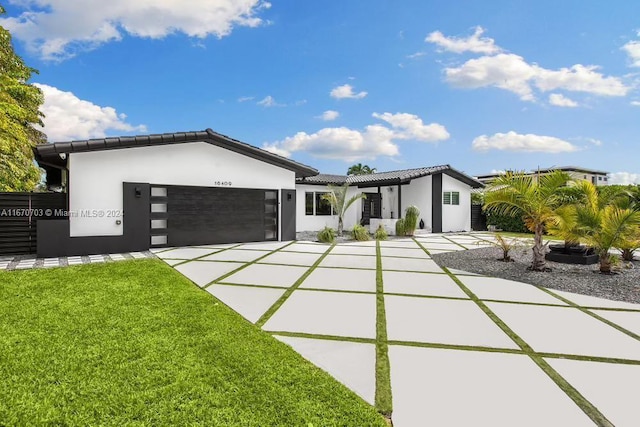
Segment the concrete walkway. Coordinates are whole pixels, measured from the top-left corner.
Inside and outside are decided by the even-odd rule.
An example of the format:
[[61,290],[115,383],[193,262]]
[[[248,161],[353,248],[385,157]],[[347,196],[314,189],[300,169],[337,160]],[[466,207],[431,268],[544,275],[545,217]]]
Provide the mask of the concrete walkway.
[[84,264],[90,264],[146,258],[153,258],[154,256],[150,251],[143,252],[134,252],[80,256],[59,257],[47,258],[38,258],[32,255],[25,255],[0,257],[0,270],[19,270],[39,268],[63,267]]
[[[179,248],[156,251],[156,255],[249,320],[274,335],[353,390],[371,405],[391,387],[395,427],[423,425],[446,426],[475,425],[510,426],[588,426],[597,425],[640,426],[637,402],[640,391],[640,306],[544,289],[522,283],[442,269],[429,257],[433,253],[477,248],[493,237],[487,234],[462,234],[458,235],[427,235],[401,240],[350,243],[331,246],[308,242],[280,242]],[[388,359],[390,370],[381,369]]]

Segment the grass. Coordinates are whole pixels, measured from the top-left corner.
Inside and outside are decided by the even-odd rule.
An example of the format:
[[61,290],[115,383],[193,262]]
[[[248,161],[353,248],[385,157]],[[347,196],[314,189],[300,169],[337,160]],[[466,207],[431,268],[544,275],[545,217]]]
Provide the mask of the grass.
[[390,362],[388,354],[388,345],[386,314],[384,299],[383,277],[382,270],[382,258],[379,240],[376,244],[376,315],[376,382],[375,405],[379,412],[390,418],[393,409],[390,370]]
[[0,425],[118,425],[331,426],[384,426],[385,422],[375,410],[350,391],[288,347],[248,322],[157,259],[133,261],[42,270],[0,272]]

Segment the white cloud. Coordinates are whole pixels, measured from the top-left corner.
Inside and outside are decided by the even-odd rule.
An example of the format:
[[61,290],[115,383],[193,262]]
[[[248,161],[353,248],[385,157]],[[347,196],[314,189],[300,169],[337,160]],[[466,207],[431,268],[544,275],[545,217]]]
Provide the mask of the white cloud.
[[415,59],[426,55],[426,52],[425,52],[420,51],[413,54],[407,55],[406,58],[411,59]]
[[44,92],[44,103],[41,107],[41,111],[45,114],[43,130],[47,135],[49,141],[65,141],[77,139],[104,138],[110,131],[127,132],[147,132],[145,125],[134,126],[126,122],[126,115],[118,112],[112,107],[102,107],[85,100],[80,99],[71,92],[63,91],[48,85],[34,83]]
[[299,132],[293,136],[271,144],[264,144],[262,148],[281,155],[290,156],[293,152],[304,151],[321,158],[338,159],[346,161],[354,161],[360,159],[373,159],[380,155],[389,156],[395,156],[399,154],[398,146],[392,141],[393,133],[390,129],[379,125],[366,126],[364,131],[353,130],[345,127],[333,128],[324,128],[313,134],[308,134],[304,132]]
[[519,152],[540,152],[551,153],[570,152],[577,151],[578,147],[564,140],[554,137],[531,134],[519,134],[513,131],[506,133],[497,133],[491,136],[483,135],[474,139],[472,143],[472,148],[477,151],[482,151],[497,150]]
[[294,152],[307,152],[317,157],[348,161],[374,159],[379,156],[395,157],[400,153],[397,141],[402,140],[434,141],[447,139],[449,135],[444,126],[434,123],[425,126],[419,116],[403,113],[392,114],[388,113],[373,113],[373,117],[380,119],[391,124],[391,128],[378,124],[366,126],[363,130],[355,130],[344,127],[330,128],[324,128],[312,134],[301,132],[277,142],[263,144],[263,148],[272,152],[289,157]]
[[510,91],[519,95],[522,100],[530,101],[534,99],[533,91],[529,84],[535,73],[532,67],[524,61],[522,57],[512,54],[501,54],[494,56],[486,56],[469,60],[459,67],[445,69],[445,76],[447,81],[455,87],[472,89],[493,86]]
[[527,63],[520,55],[502,53],[494,56],[484,56],[467,61],[459,67],[445,68],[445,74],[446,80],[456,87],[473,89],[492,86],[507,90],[519,95],[522,100],[529,101],[535,100],[534,87],[543,92],[547,92],[560,89],[568,91],[584,92],[604,96],[624,96],[631,90],[617,77],[606,77],[596,71],[598,67],[576,64],[569,68],[562,68],[558,70],[551,70]]
[[316,117],[319,118],[325,121],[332,121],[336,119],[340,116],[340,112],[332,110],[328,110],[324,112],[319,116]]
[[578,106],[578,103],[562,95],[563,94],[552,93],[549,97],[549,103],[552,105],[562,107],[569,107],[569,108]]
[[631,100],[630,105],[635,106],[640,106],[640,101],[632,101]]
[[640,184],[640,173],[617,172],[609,174],[609,184],[629,185],[632,184]]
[[625,96],[630,90],[619,78],[610,76],[606,77],[596,71],[599,67],[591,65],[587,66],[576,64],[569,68],[562,68],[558,70],[550,70],[535,66],[536,73],[534,79],[536,86],[541,90],[545,92],[560,89],[571,91],[584,92],[597,95],[606,96]]
[[602,146],[603,144],[604,143],[600,140],[592,138],[588,138],[587,141],[593,145],[596,146]]
[[26,43],[29,49],[36,52],[44,59],[62,59],[73,56],[77,51],[95,48],[102,44],[119,40],[126,34],[137,37],[150,38],[162,38],[173,33],[181,33],[201,39],[211,35],[221,38],[230,34],[235,26],[256,27],[265,22],[256,15],[261,11],[270,7],[270,3],[262,0],[194,0],[184,1],[178,0],[138,1],[122,0],[84,0],[80,2],[73,0],[26,0],[13,2],[25,10],[19,16],[0,19],[0,24],[11,31],[14,37]]
[[502,49],[496,45],[494,39],[486,37],[481,37],[485,30],[484,28],[477,26],[475,29],[474,34],[466,38],[452,37],[446,37],[439,31],[435,31],[431,33],[426,37],[425,42],[433,43],[437,45],[443,50],[458,53],[469,52],[487,54],[494,54],[500,52]]
[[265,107],[277,107],[284,106],[284,104],[280,104],[276,102],[276,101],[272,96],[268,95],[260,101],[257,102],[257,106],[258,105]]
[[395,132],[395,138],[400,139],[411,139],[420,141],[431,142],[439,141],[448,139],[450,135],[442,124],[434,123],[425,125],[422,120],[416,115],[405,113],[399,113],[393,114],[386,112],[381,114],[373,112],[372,116],[390,124]]
[[239,100],[236,100],[240,103],[254,100],[256,98],[252,96],[244,96],[237,99]]
[[[633,40],[635,41],[630,41],[624,45],[621,49],[625,51],[627,54],[631,63],[630,65],[633,67],[640,67],[640,40]],[[640,37],[640,30],[637,34],[638,37]]]
[[362,91],[358,93],[354,93],[352,85],[346,84],[344,85],[335,87],[330,91],[330,96],[337,99],[361,99],[367,96],[368,93],[366,91]]

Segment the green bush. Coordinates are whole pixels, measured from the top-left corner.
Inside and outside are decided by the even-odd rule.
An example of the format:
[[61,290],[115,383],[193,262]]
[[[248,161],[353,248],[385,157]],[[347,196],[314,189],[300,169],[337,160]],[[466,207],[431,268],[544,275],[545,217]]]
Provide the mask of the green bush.
[[531,233],[526,227],[521,217],[514,217],[492,213],[486,213],[487,220],[486,221],[487,225],[494,225],[498,229],[508,232]]
[[405,221],[403,218],[399,218],[401,219],[398,219],[395,225],[395,231],[397,236],[405,236]]
[[354,239],[360,241],[366,241],[370,239],[369,233],[365,227],[359,224],[355,224],[351,232]]
[[382,225],[380,223],[377,229],[374,234],[375,239],[378,240],[387,240],[388,236],[388,234]]
[[324,229],[319,232],[318,233],[317,237],[319,242],[326,243],[333,243],[335,239],[335,232],[332,228],[328,227],[325,227]]
[[405,211],[404,228],[404,234],[408,236],[413,236],[418,222],[420,211],[417,207],[412,205],[408,207]]

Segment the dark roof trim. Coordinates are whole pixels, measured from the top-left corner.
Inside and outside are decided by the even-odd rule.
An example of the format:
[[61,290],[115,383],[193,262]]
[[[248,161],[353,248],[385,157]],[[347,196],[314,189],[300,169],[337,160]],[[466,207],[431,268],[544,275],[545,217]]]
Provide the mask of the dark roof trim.
[[341,185],[346,182],[359,188],[366,188],[383,186],[408,184],[414,179],[430,175],[442,173],[446,174],[474,188],[479,188],[484,187],[484,184],[469,176],[453,168],[449,165],[441,165],[437,166],[402,170],[361,175],[351,175],[347,176],[339,175],[320,174],[316,176],[300,179],[297,180],[297,184],[326,185],[330,184]]
[[72,153],[141,147],[196,142],[205,142],[277,166],[296,172],[296,177],[307,177],[317,175],[318,171],[311,167],[294,161],[215,132],[209,129],[202,131],[132,136],[85,140],[66,142],[61,142],[39,145],[35,147],[36,160],[52,166],[62,168],[66,167],[66,158],[62,159],[60,155]]

